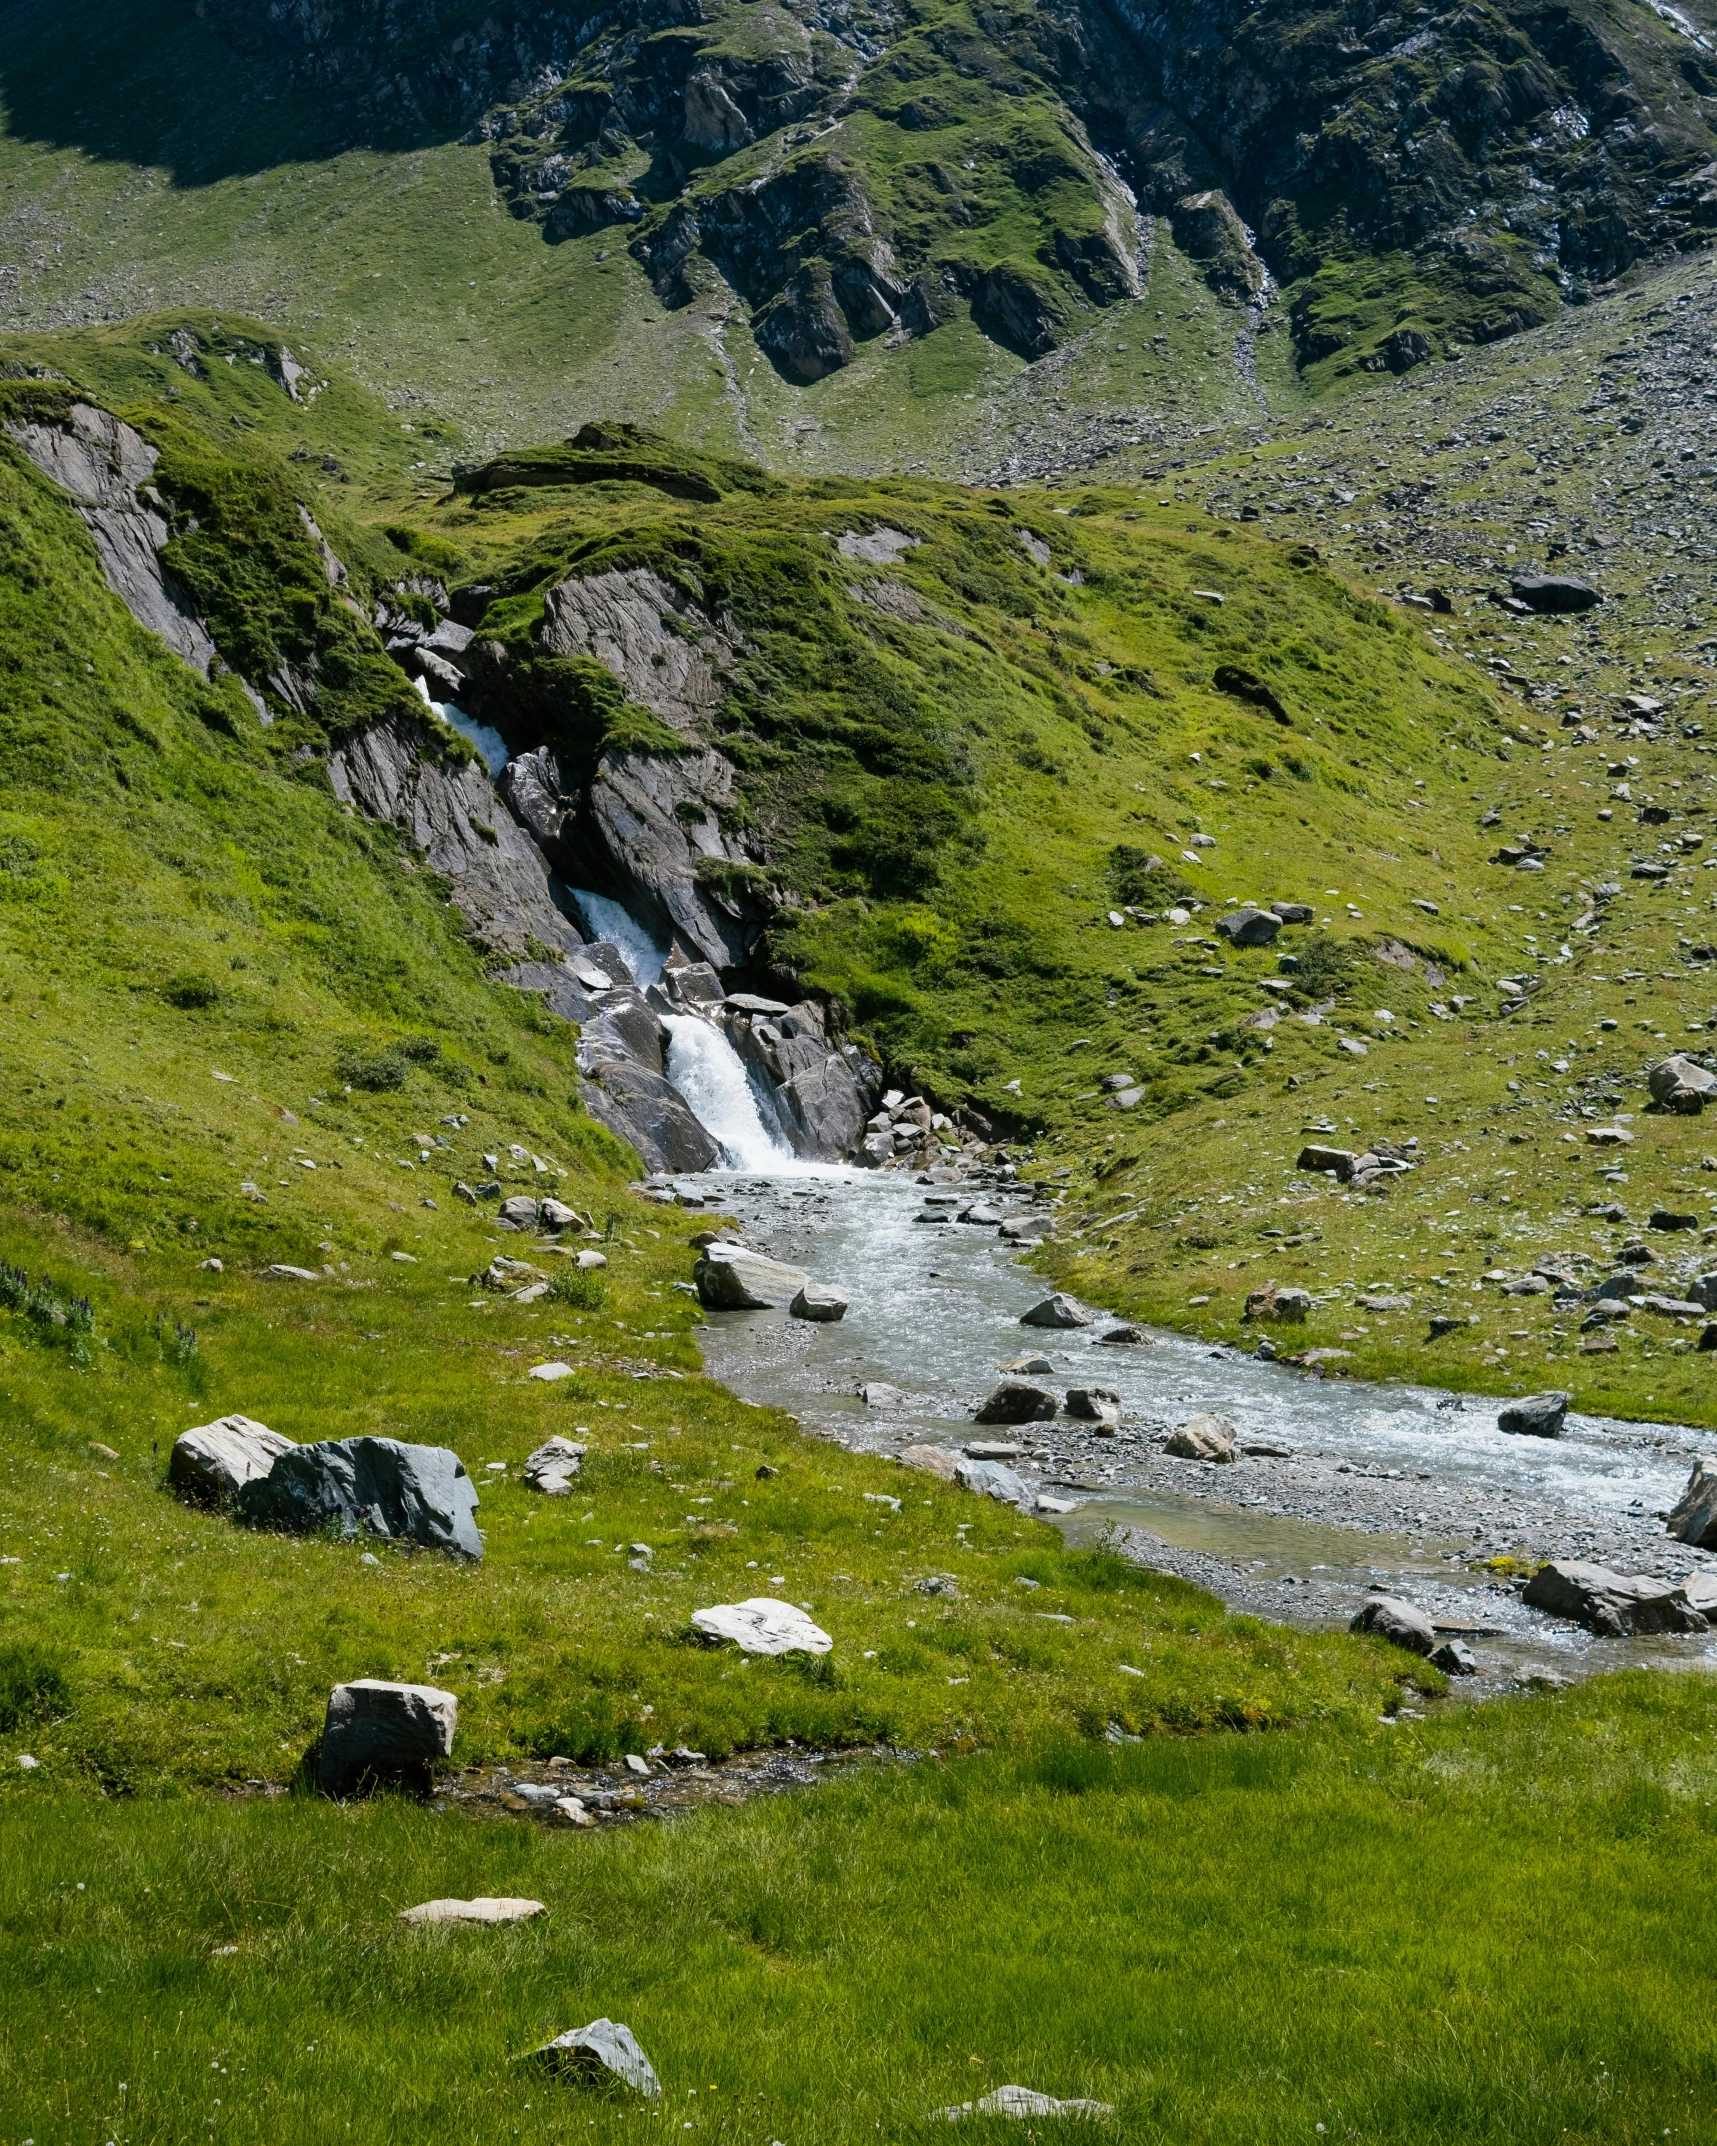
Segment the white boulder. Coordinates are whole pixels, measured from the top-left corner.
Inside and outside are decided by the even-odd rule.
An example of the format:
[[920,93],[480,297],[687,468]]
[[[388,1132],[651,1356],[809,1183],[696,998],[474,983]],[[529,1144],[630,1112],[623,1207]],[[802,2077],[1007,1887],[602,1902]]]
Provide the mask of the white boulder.
[[770,1598],[754,1598],[732,1605],[717,1605],[694,1612],[690,1621],[695,1629],[709,1637],[736,1643],[745,1654],[780,1655],[799,1652],[821,1655],[831,1651],[833,1640],[796,1606]]
[[279,1455],[293,1449],[296,1442],[252,1419],[233,1414],[185,1431],[174,1443],[169,1464],[169,1480],[181,1497],[219,1503],[233,1499],[245,1483],[268,1474]]

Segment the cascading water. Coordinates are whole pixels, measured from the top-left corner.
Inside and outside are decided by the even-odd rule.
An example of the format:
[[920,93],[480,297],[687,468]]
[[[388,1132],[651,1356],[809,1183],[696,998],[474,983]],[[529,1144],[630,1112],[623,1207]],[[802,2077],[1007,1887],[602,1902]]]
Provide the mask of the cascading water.
[[568,892],[592,938],[618,947],[634,980],[642,990],[659,981],[667,960],[667,950],[655,941],[619,902],[583,889],[569,888]]
[[[797,1158],[771,1122],[773,1110],[761,1100],[743,1062],[723,1029],[714,1022],[695,1015],[663,1016],[670,1039],[665,1075],[721,1149],[723,1168],[747,1172],[774,1172],[798,1167]],[[618,948],[634,981],[642,989],[661,980],[668,953],[620,903],[586,890],[567,890],[592,937]]]
[[696,1015],[663,1016],[671,1038],[665,1074],[720,1147],[725,1168],[750,1173],[778,1172],[797,1167],[797,1160],[779,1133],[770,1129],[745,1066],[722,1029]]
[[473,744],[484,757],[491,780],[497,779],[508,763],[510,752],[505,740],[497,730],[477,722],[455,704],[434,702],[424,679],[420,677],[414,682],[420,695],[433,714]]

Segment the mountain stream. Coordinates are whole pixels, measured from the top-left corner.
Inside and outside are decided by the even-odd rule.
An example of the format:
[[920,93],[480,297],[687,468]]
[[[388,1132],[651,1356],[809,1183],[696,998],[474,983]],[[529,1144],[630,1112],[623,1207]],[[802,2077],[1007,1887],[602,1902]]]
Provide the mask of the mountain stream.
[[[1648,1663],[1717,1661],[1717,1638],[1602,1639],[1525,1607],[1493,1557],[1578,1556],[1625,1571],[1681,1575],[1717,1561],[1666,1537],[1662,1518],[1710,1435],[1682,1427],[1573,1416],[1557,1441],[1501,1433],[1497,1399],[1310,1375],[1242,1352],[1147,1328],[1133,1345],[1104,1343],[1115,1322],[1099,1313],[1088,1327],[1045,1331],[1019,1322],[1049,1291],[993,1229],[953,1219],[971,1195],[1007,1204],[1008,1186],[963,1180],[965,1196],[940,1209],[927,1204],[960,1188],[892,1172],[799,1166],[791,1173],[712,1172],[657,1182],[742,1223],[745,1239],[846,1292],[851,1307],[840,1324],[808,1324],[779,1311],[711,1312],[703,1339],[707,1368],[745,1398],[790,1410],[808,1430],[874,1453],[983,1439],[1018,1445],[1013,1465],[1031,1489],[1072,1506],[1055,1520],[1073,1543],[1112,1541],[1149,1564],[1201,1582],[1238,1610],[1309,1626],[1345,1622],[1369,1592],[1401,1593],[1474,1649],[1482,1668],[1465,1689],[1494,1691],[1526,1679]],[[1052,1390],[1103,1384],[1122,1395],[1122,1429],[1112,1438],[1066,1416],[1013,1429],[977,1429],[972,1412],[1011,1361],[1034,1355],[1051,1368],[1023,1375]],[[1229,1418],[1246,1444],[1276,1448],[1226,1467],[1171,1458],[1161,1451],[1162,1434],[1201,1410]]]

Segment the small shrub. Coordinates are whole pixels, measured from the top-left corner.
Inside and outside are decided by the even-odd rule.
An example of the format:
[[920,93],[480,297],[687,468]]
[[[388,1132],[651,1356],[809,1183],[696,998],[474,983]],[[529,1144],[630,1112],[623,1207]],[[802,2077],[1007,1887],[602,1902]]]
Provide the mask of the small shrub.
[[1353,982],[1355,957],[1351,946],[1321,931],[1309,935],[1296,944],[1297,963],[1290,977],[1293,997],[1305,1002],[1312,1002],[1338,995]]
[[185,973],[168,980],[162,987],[163,995],[169,1003],[183,1010],[192,1010],[210,1007],[218,1002],[221,994],[219,985],[208,977],[195,973]]
[[340,1080],[351,1087],[376,1092],[396,1091],[405,1085],[410,1064],[402,1052],[393,1048],[372,1051],[357,1047],[346,1047],[337,1055],[336,1066]]
[[1149,853],[1127,844],[1118,844],[1111,849],[1108,860],[1108,878],[1115,897],[1122,905],[1159,910],[1198,897],[1182,875]]
[[0,1732],[11,1732],[42,1716],[67,1711],[71,1702],[70,1685],[58,1661],[44,1647],[27,1642],[0,1648]]
[[569,1266],[558,1271],[549,1282],[549,1296],[555,1302],[578,1310],[593,1311],[600,1309],[606,1300],[606,1284],[595,1271]]

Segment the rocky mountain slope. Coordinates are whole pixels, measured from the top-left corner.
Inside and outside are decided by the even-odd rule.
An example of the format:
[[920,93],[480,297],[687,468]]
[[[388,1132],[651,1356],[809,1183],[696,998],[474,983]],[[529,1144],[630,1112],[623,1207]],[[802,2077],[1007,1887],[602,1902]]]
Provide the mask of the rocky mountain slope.
[[925,465],[959,476],[999,474],[1022,407],[1051,400],[1110,426],[1110,446],[1177,432],[1374,369],[1401,371],[1518,333],[1638,265],[1708,246],[1717,220],[1717,30],[1698,6],[1351,7],[1319,14],[1292,0],[1212,13],[1073,0],[1056,7],[630,3],[616,11],[403,6],[169,9],[146,39],[105,3],[89,7],[73,74],[58,14],[26,7],[0,66],[8,133],[0,151],[0,324],[43,327],[186,304],[237,306],[343,350],[402,409],[432,402],[490,447],[553,436],[592,416],[628,417],[779,463]]

